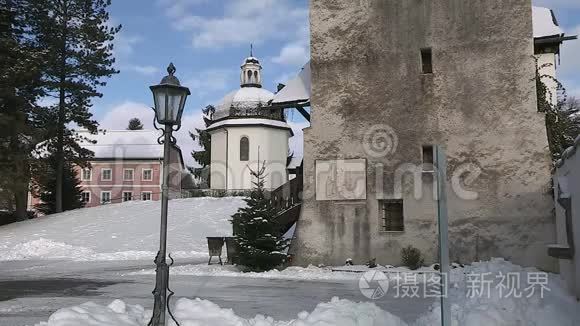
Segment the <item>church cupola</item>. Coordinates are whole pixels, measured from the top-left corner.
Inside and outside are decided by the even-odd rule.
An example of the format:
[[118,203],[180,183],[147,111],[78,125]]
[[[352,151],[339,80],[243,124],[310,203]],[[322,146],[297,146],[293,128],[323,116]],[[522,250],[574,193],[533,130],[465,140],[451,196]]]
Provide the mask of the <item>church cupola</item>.
[[255,87],[262,88],[261,77],[261,70],[262,68],[258,59],[253,56],[253,52],[252,48],[251,48],[249,57],[245,59],[241,67],[240,83],[241,87]]

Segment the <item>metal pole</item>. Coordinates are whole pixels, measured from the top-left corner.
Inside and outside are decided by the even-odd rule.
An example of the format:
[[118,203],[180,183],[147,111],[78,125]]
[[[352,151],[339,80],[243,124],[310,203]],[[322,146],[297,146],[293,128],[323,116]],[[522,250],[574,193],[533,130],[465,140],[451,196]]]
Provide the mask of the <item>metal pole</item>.
[[169,272],[169,267],[166,262],[167,217],[168,211],[168,203],[169,163],[172,128],[171,126],[165,126],[164,135],[164,146],[163,177],[161,207],[160,249],[155,260],[156,266],[156,285],[153,292],[154,296],[154,305],[153,316],[149,324],[153,326],[166,326],[167,295]]
[[441,286],[441,326],[451,326],[451,311],[448,297],[449,285],[449,262],[448,229],[448,220],[447,197],[446,187],[447,175],[447,164],[445,152],[439,144],[436,148],[437,187],[438,224],[439,232],[439,252],[440,264]]

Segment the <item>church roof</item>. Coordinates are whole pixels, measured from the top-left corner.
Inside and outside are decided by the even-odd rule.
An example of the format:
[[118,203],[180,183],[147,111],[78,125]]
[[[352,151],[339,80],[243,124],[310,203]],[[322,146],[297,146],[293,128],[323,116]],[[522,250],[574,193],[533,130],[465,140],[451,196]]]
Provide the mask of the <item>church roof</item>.
[[222,127],[229,126],[263,126],[281,129],[287,129],[292,137],[294,134],[292,129],[286,122],[282,121],[268,119],[254,118],[237,118],[235,119],[226,119],[212,124],[205,130],[209,131],[217,129]]
[[533,34],[534,38],[540,38],[554,36],[559,36],[565,33],[563,31],[559,26],[555,17],[553,11],[548,8],[534,6],[532,9],[533,17]]
[[213,115],[213,120],[217,120],[229,116],[232,109],[235,110],[247,110],[262,107],[267,107],[270,100],[274,97],[273,93],[265,89],[256,87],[243,87],[231,92],[226,95],[215,108],[216,110]]
[[296,77],[287,82],[287,83],[274,97],[272,103],[274,105],[294,105],[307,104],[310,99],[311,82],[310,77],[310,62],[308,62],[302,69]]

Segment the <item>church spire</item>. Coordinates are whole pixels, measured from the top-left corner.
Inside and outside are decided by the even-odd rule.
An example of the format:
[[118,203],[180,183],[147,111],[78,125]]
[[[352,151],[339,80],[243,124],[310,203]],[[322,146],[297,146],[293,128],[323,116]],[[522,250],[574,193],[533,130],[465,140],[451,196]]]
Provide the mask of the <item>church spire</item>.
[[262,68],[258,59],[253,56],[253,44],[250,44],[250,56],[244,60],[244,62],[241,67],[240,83],[241,87],[255,87],[262,88],[261,79],[261,70]]

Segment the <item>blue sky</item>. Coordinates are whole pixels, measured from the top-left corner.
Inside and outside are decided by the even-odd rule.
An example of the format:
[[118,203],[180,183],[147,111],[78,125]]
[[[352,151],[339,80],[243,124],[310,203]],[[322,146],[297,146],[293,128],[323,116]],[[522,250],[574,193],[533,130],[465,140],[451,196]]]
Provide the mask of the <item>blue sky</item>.
[[[183,120],[183,126],[177,137],[187,163],[192,164],[188,154],[194,147],[186,132],[202,126],[201,109],[208,104],[215,104],[228,92],[239,87],[239,67],[243,59],[249,55],[250,42],[254,44],[254,53],[262,62],[264,87],[273,91],[277,84],[294,76],[309,58],[308,12],[308,0],[114,0],[110,9],[112,24],[122,24],[123,28],[115,42],[116,67],[122,72],[108,80],[108,85],[101,89],[104,98],[96,100],[92,111],[104,129],[124,129],[131,117],[140,117],[146,128],[151,128],[152,113],[149,108],[152,104],[149,86],[158,83],[165,74],[168,63],[173,62],[177,68],[176,76],[191,90]],[[562,49],[562,64],[558,70],[559,77],[571,93],[580,96],[580,42],[570,42]],[[580,34],[580,0],[533,0],[534,4],[554,9],[561,25],[568,34]],[[292,118],[296,133],[293,143],[298,144],[302,141],[300,128],[306,125],[295,112]]]

